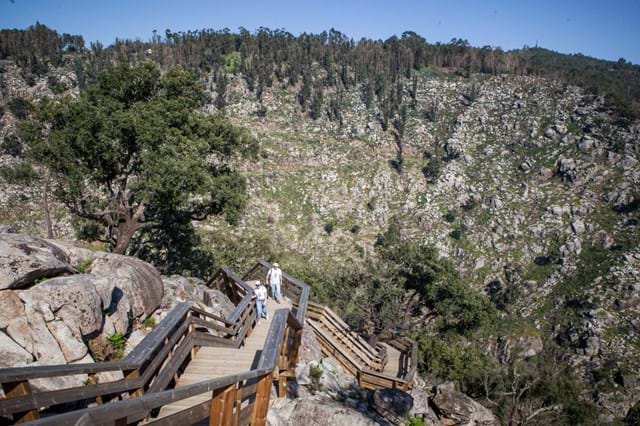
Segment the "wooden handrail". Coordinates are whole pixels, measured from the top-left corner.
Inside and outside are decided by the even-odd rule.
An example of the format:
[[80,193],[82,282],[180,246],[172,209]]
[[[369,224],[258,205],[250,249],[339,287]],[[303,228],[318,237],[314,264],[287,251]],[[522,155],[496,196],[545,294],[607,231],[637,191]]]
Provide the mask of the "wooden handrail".
[[[403,354],[402,368],[403,377],[392,377],[381,372],[387,358],[386,347],[380,344],[373,347],[356,334],[329,308],[309,302],[310,288],[303,282],[283,272],[283,293],[291,299],[294,309],[276,310],[256,368],[240,374],[231,375],[175,388],[169,388],[189,358],[199,346],[240,346],[256,322],[256,307],[253,300],[254,291],[244,280],[266,272],[272,265],[262,259],[241,279],[227,268],[221,268],[208,284],[226,292],[236,305],[234,311],[226,318],[209,313],[189,303],[178,304],[138,346],[122,361],[91,364],[46,366],[0,369],[0,381],[5,389],[5,398],[0,400],[0,415],[12,415],[19,421],[27,421],[33,425],[75,424],[80,425],[109,424],[124,425],[146,419],[147,423],[170,424],[191,424],[210,417],[210,424],[265,425],[273,380],[277,380],[279,396],[284,396],[286,378],[294,375],[306,314],[326,317],[326,323],[340,334],[341,338],[336,344],[326,336],[320,343],[334,345],[337,356],[351,363],[353,372],[364,387],[375,388],[379,386],[407,389],[412,384],[417,362],[417,345],[409,339],[400,338],[387,342]],[[118,381],[47,392],[29,393],[28,383],[29,379],[85,374],[93,375],[109,371],[121,371],[126,378]],[[205,393],[210,393],[210,399],[189,408],[158,419],[150,417],[154,409]],[[74,401],[89,400],[94,398],[99,405],[38,419],[39,409]],[[130,394],[131,398],[108,402],[123,393]],[[357,356],[357,361],[344,351],[345,342],[352,347],[349,352]]]
[[[257,419],[266,419],[271,379],[278,366],[278,361],[281,347],[288,327],[299,330],[301,327],[296,318],[292,323],[290,310],[284,309],[276,311],[267,335],[264,348],[256,369],[241,374],[231,375],[204,381],[195,384],[149,394],[126,400],[114,402],[106,405],[78,410],[48,417],[26,423],[28,425],[44,425],[83,424],[91,425],[102,424],[127,424],[144,418],[151,411],[164,405],[209,392],[214,393],[218,390],[234,385],[241,388],[245,387],[243,383],[255,379],[262,380],[266,379],[270,386],[253,391],[255,398],[252,409],[264,411],[255,415]],[[184,413],[184,420],[197,421],[202,419],[189,418],[191,409],[176,414]],[[241,416],[237,406],[237,412],[231,414],[235,416]],[[154,423],[154,419],[150,419],[148,423]],[[190,424],[185,421],[179,424]]]
[[[357,377],[360,386],[372,389],[387,388],[397,388],[406,390],[413,386],[417,367],[417,343],[407,338],[399,338],[385,342],[400,352],[400,367],[397,376],[385,374],[384,369],[388,362],[388,354],[385,346],[381,344],[371,346],[359,335],[351,330],[338,315],[326,306],[310,302],[307,316],[311,321],[310,323],[325,353],[333,355],[342,365],[345,369]],[[322,324],[323,328],[315,323]]]
[[[227,319],[209,313],[188,302],[179,303],[123,360],[102,363],[50,365],[0,369],[0,382],[5,392],[5,398],[0,399],[0,415],[13,415],[16,421],[37,418],[39,409],[76,401],[95,399],[99,403],[126,392],[134,393],[136,397],[147,391],[160,391],[170,384],[181,365],[187,360],[194,346],[209,346],[228,345],[240,347],[250,328],[255,325],[255,307],[252,302],[253,290],[232,272],[222,267],[215,275],[215,279],[232,283],[238,293],[242,293],[242,300]],[[34,379],[70,376],[88,374],[91,380],[84,386],[32,393],[28,381]],[[125,379],[104,383],[97,383],[92,379],[96,374],[106,372],[122,373]],[[209,329],[208,333],[199,332],[197,328]],[[219,336],[211,335],[210,331],[218,332]],[[166,362],[170,355],[172,360]]]

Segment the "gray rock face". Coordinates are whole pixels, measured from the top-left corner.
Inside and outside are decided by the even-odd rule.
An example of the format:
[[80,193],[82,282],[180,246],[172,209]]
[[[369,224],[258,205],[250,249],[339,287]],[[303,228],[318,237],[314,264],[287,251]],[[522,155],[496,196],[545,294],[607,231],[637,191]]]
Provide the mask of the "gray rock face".
[[25,305],[25,311],[28,325],[24,330],[20,330],[20,334],[10,336],[32,354],[36,360],[46,365],[55,364],[64,364],[66,360],[61,350],[57,341],[50,332],[46,324],[45,317],[29,305]]
[[516,338],[512,337],[502,337],[498,339],[496,357],[503,363],[507,363],[514,358],[523,359],[528,359],[542,352],[543,348],[543,342],[541,336],[520,336]]
[[46,324],[49,330],[58,343],[66,361],[69,363],[83,358],[88,353],[88,348],[80,338],[76,336],[65,322],[59,320],[55,320]]
[[415,387],[409,391],[409,393],[413,399],[414,404],[409,414],[410,416],[422,419],[425,426],[440,426],[441,423],[429,402],[429,395],[423,387]]
[[300,399],[290,400],[283,398],[276,400],[269,410],[268,417],[268,424],[275,426],[295,426],[299,425],[312,426],[340,425],[359,426],[366,426],[380,424],[356,409],[350,407],[324,396],[318,395]]
[[162,276],[162,279],[164,287],[164,294],[162,304],[163,309],[169,309],[179,302],[189,300],[203,302],[204,300],[205,282],[196,278],[177,276]]
[[119,255],[108,255],[110,256],[95,259],[91,267],[92,274],[100,276],[108,276],[114,286],[120,289],[128,297],[133,317],[137,318],[150,315],[153,311],[159,307],[163,296],[163,284],[160,275],[156,269],[149,264],[138,259]]
[[302,331],[301,343],[298,354],[298,363],[303,364],[307,364],[311,362],[320,362],[322,358],[322,355],[319,343],[314,333],[310,327],[305,326]]
[[573,182],[576,180],[577,174],[576,167],[577,169],[577,164],[575,160],[570,158],[560,158],[557,163],[557,174],[567,181]]
[[235,307],[228,297],[220,291],[214,289],[210,289],[206,288],[208,289],[203,290],[203,303],[212,310],[214,314],[223,317],[230,315],[233,311]]
[[0,331],[0,368],[7,368],[26,364],[30,363],[33,359],[32,355],[14,341],[8,336],[4,332]]
[[76,272],[68,263],[69,259],[62,250],[42,239],[11,233],[0,233],[0,290],[25,288],[33,284],[37,279],[57,276],[62,274]]
[[[79,362],[93,362],[88,345],[100,355],[99,347],[106,345],[106,338],[116,332],[126,335],[131,331],[130,319],[150,314],[159,306],[163,293],[163,286],[159,274],[152,266],[137,259],[100,252],[93,252],[66,242],[49,241],[17,234],[0,234],[0,251],[9,257],[0,259],[0,276],[4,285],[0,289],[0,330],[4,333],[0,346],[6,366],[25,364],[46,365]],[[42,390],[58,388],[69,385],[81,385],[85,377],[69,377],[34,381],[34,388]],[[87,260],[91,260],[90,273],[79,274],[69,263]],[[50,278],[35,284],[35,277],[44,277],[56,274],[66,275]],[[7,287],[24,287],[29,288],[12,290]]]
[[372,406],[377,413],[393,424],[398,425],[404,425],[407,417],[410,413],[413,407],[414,403],[413,397],[408,393],[395,389],[384,389],[374,391],[371,402]]
[[434,410],[440,419],[442,424],[458,425],[463,426],[497,426],[500,424],[497,418],[487,409],[466,395],[449,389],[443,389],[438,387],[435,395],[432,400]]
[[36,306],[40,304],[49,306],[56,316],[62,320],[74,330],[84,336],[88,336],[99,331],[102,327],[103,320],[102,299],[93,285],[93,276],[86,274],[73,275],[75,276],[54,278],[46,281],[30,289],[19,293],[20,297],[27,305]]

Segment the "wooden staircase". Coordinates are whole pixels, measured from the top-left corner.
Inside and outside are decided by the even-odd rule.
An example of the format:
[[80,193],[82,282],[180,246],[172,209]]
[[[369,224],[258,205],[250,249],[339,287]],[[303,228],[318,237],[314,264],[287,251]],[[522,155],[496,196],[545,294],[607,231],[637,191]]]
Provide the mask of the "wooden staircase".
[[322,351],[325,356],[333,356],[343,368],[357,379],[360,387],[371,389],[394,388],[406,390],[413,386],[417,367],[417,345],[410,339],[401,338],[378,343],[375,347],[371,345],[358,334],[352,331],[349,327],[336,313],[326,306],[309,302],[307,313],[307,323],[313,330],[321,346]]
[[[260,260],[242,279],[227,269],[221,268],[208,284],[226,293],[237,307],[226,319],[212,315],[189,303],[179,303],[127,357],[120,361],[89,364],[77,364],[0,369],[0,380],[4,394],[0,400],[0,423],[9,416],[14,422],[35,425],[118,425],[141,424],[176,425],[199,424],[222,425],[264,425],[273,385],[280,397],[285,396],[286,380],[293,377],[305,319],[318,338],[324,354],[334,356],[347,371],[357,377],[360,386],[371,389],[386,388],[408,389],[413,383],[416,361],[415,343],[405,338],[382,343],[373,347],[355,333],[329,308],[309,302],[309,286],[283,272],[283,304],[268,301],[269,319],[257,322],[253,288],[247,284],[248,279],[263,279],[271,265]],[[30,380],[77,375],[89,375],[85,386],[44,392],[31,392]],[[125,379],[100,384],[98,376],[104,372],[121,372]]]

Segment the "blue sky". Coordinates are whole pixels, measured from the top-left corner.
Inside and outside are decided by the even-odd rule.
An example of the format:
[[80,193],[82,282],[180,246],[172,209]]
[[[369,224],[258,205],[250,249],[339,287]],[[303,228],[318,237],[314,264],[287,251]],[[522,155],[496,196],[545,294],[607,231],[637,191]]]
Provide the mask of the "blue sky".
[[318,32],[333,27],[356,39],[363,37],[384,38],[411,29],[431,41],[448,41],[453,37],[466,38],[475,46],[491,45],[509,49],[535,44],[565,53],[580,53],[613,60],[623,57],[636,64],[640,63],[640,0],[461,0],[455,1],[405,0],[388,1],[342,0],[219,1],[209,0],[102,0],[0,0],[0,28],[24,28],[38,21],[59,31],[83,35],[87,41],[99,40],[108,45],[117,37],[148,39],[156,28],[162,35],[167,27],[173,31],[208,28],[228,28],[235,30],[240,26],[253,30],[261,26],[285,29],[295,34],[302,32]]

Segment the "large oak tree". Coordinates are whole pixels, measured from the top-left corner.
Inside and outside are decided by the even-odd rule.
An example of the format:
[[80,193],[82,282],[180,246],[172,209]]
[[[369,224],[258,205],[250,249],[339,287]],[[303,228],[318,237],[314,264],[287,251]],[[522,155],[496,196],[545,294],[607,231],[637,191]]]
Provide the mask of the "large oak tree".
[[250,153],[256,144],[244,131],[227,123],[223,118],[208,116],[198,111],[206,102],[203,88],[193,74],[179,67],[163,72],[154,65],[145,63],[133,66],[119,65],[109,70],[75,99],[42,102],[34,119],[23,125],[23,137],[28,144],[30,157],[49,171],[54,179],[55,194],[76,216],[104,226],[104,238],[114,253],[125,253],[132,239],[139,231],[172,226],[165,219],[169,216],[201,221],[212,214],[225,214],[230,222],[236,219],[245,202],[245,181],[229,165],[232,155]]

